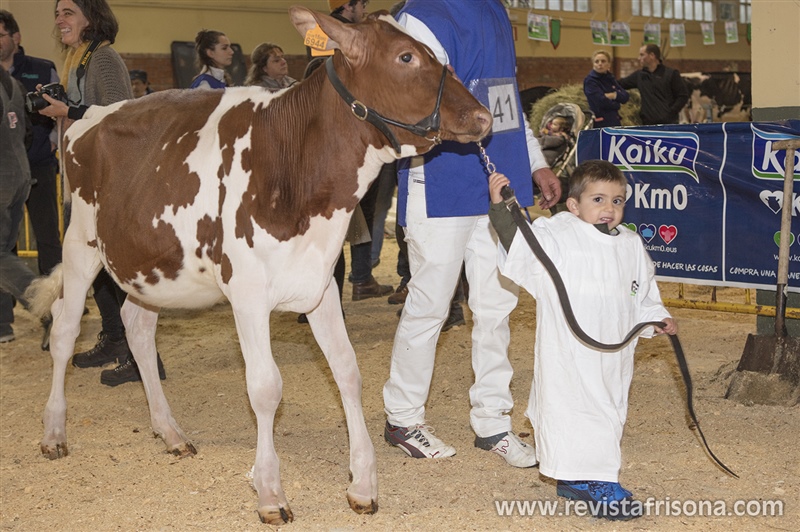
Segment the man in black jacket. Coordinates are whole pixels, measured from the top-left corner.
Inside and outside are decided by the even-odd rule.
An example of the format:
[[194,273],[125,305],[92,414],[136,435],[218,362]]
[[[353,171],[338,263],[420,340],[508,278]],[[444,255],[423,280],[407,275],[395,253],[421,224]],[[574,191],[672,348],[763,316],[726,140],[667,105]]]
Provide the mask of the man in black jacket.
[[[26,153],[28,134],[28,123],[25,112],[24,97],[24,87],[11,77],[4,68],[0,65],[0,160],[2,164],[0,168],[0,288],[10,304],[12,295],[25,306],[24,292],[36,276],[14,252],[20,223],[23,216],[24,206],[30,187],[30,172]],[[15,338],[12,326],[14,315],[10,306],[0,314],[0,343],[12,342]],[[0,28],[0,33],[5,33],[4,29]]]
[[[32,124],[32,142],[27,152],[32,182],[29,196],[26,202],[31,223],[36,240],[39,273],[46,275],[61,261],[62,252],[59,228],[56,175],[57,163],[55,155],[56,138],[53,132],[55,122],[49,118],[32,112],[28,117]],[[30,92],[35,91],[38,84],[45,85],[59,81],[54,63],[48,60],[27,56],[20,44],[21,38],[19,27],[12,13],[0,9],[0,64]],[[12,315],[12,297],[6,293],[0,293],[0,323],[7,320],[8,315]]]
[[688,101],[689,95],[686,85],[678,70],[663,66],[660,49],[657,45],[650,44],[640,47],[639,61],[643,68],[618,81],[624,89],[636,88],[640,91],[641,103],[640,117],[643,125],[670,124],[679,124],[679,114]]

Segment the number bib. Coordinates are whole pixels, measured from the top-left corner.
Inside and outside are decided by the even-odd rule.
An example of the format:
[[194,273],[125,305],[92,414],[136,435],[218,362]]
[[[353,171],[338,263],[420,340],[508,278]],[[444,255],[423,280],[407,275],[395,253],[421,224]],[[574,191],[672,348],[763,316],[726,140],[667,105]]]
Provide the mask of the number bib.
[[472,80],[467,88],[482,104],[486,105],[493,117],[493,126],[491,131],[495,134],[510,131],[520,131],[523,127],[524,121],[520,113],[517,87],[515,78],[493,78],[489,79]]

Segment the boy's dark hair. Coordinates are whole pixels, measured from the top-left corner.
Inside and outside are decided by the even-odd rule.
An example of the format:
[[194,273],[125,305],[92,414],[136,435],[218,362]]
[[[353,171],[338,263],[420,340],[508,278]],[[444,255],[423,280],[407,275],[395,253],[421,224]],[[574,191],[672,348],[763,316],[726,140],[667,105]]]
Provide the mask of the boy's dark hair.
[[[81,41],[108,41],[113,45],[119,30],[118,22],[109,5],[106,0],[73,0],[86,18],[88,22],[88,26],[81,32]],[[61,44],[63,49],[67,49],[69,46]],[[58,0],[55,1],[56,7],[58,7]]]
[[11,35],[20,32],[19,27],[12,13],[6,10],[0,10],[0,22],[4,27],[6,31]]
[[601,160],[590,160],[582,163],[575,169],[569,179],[569,190],[568,197],[578,200],[588,184],[595,182],[612,182],[617,183],[623,186],[627,186],[627,181],[623,173],[614,164]]

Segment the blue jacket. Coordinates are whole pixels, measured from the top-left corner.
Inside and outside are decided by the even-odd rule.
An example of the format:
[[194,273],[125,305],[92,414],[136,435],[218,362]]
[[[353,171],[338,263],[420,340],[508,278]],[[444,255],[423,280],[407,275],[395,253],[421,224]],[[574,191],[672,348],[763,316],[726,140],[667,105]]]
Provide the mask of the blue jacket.
[[[52,82],[52,74],[55,70],[54,62],[25,55],[23,48],[19,46],[19,51],[13,56],[13,69],[12,76],[21,82],[28,92],[35,92],[37,84],[46,85]],[[43,166],[56,165],[55,152],[51,149],[50,134],[55,124],[54,120],[36,113],[28,114],[31,120],[33,137],[31,146],[28,150],[28,159],[31,166]]]
[[[402,11],[424,23],[428,27],[445,50],[456,74],[475,97],[490,109],[495,117],[492,135],[483,140],[483,145],[497,169],[508,177],[522,206],[533,205],[533,186],[521,105],[516,80],[516,58],[511,25],[504,7],[499,0],[474,1],[452,0],[409,0]],[[488,175],[476,145],[448,141],[436,147],[424,156],[424,165],[427,212],[429,217],[445,217],[485,215],[489,209]],[[405,224],[409,160],[401,160],[398,166],[398,210],[401,225]]]
[[[590,109],[595,116],[594,128],[612,127],[621,125],[619,114],[620,106],[629,100],[629,94],[619,84],[612,73],[599,74],[592,70],[584,81],[584,90]],[[616,92],[616,100],[605,97],[605,93]]]
[[199,75],[193,80],[190,86],[191,89],[197,88],[203,81],[209,82],[208,83],[212,89],[224,89],[228,86],[223,82],[218,80],[210,74],[206,72]]

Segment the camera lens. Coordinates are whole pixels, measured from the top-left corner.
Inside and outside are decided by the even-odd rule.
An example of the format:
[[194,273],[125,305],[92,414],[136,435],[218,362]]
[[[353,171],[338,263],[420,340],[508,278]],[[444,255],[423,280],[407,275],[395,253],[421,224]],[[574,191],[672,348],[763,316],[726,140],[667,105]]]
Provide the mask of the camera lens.
[[37,112],[42,109],[50,105],[41,95],[40,93],[35,92],[31,92],[26,94],[25,100],[27,109],[29,113]]

